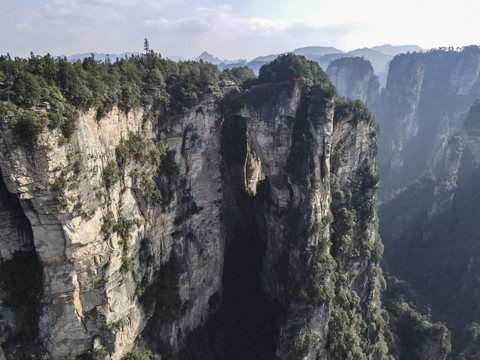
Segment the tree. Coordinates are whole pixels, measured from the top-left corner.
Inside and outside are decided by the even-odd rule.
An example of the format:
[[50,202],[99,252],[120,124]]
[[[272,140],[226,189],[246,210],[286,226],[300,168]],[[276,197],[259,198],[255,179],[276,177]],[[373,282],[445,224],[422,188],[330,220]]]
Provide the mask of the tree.
[[142,98],[144,104],[152,104],[157,106],[168,101],[168,95],[166,91],[166,86],[164,78],[160,70],[158,69],[153,69],[146,73],[143,79],[143,94]]
[[150,51],[149,43],[147,38],[145,36],[144,42],[144,46],[145,54],[147,55]]
[[36,112],[27,110],[22,113],[17,117],[16,117],[12,123],[12,126],[18,135],[25,143],[29,147],[34,147],[37,143],[38,135],[42,132],[45,127],[47,121],[44,117],[40,117]]
[[18,105],[29,106],[33,106],[40,101],[41,87],[33,74],[26,72],[19,74],[16,78],[13,85],[14,102]]

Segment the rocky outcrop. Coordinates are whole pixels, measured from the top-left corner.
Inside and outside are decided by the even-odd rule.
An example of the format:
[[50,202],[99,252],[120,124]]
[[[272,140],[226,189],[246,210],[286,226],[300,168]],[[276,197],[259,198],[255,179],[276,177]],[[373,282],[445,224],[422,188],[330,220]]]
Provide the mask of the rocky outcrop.
[[[476,241],[479,231],[476,219],[478,206],[478,181],[474,180],[478,177],[478,103],[474,103],[465,117],[462,131],[450,136],[448,130],[444,128],[441,150],[434,150],[438,159],[430,163],[431,169],[403,190],[395,194],[379,208],[380,233],[385,243],[385,263],[391,273],[409,283],[413,290],[420,294],[421,303],[431,305],[432,319],[444,321],[452,332],[453,342],[453,356],[459,356],[464,347],[471,346],[459,340],[463,328],[479,315],[479,309],[475,300],[479,295],[478,281],[474,278],[478,275],[478,263],[475,255]],[[409,262],[405,263],[407,257]]]
[[[270,92],[271,98],[260,106],[248,106],[228,121],[243,122],[248,146],[243,155],[248,160],[253,151],[257,156],[257,168],[261,168],[263,181],[256,184],[264,189],[252,211],[259,213],[256,217],[257,236],[264,245],[260,276],[263,289],[278,308],[282,318],[278,328],[276,356],[282,359],[298,359],[333,358],[363,354],[371,359],[382,358],[389,352],[384,345],[382,323],[377,323],[377,331],[372,332],[368,340],[354,334],[352,341],[367,341],[373,345],[367,348],[359,343],[358,348],[346,349],[334,340],[341,336],[346,327],[363,326],[359,323],[342,324],[339,319],[355,305],[363,323],[371,323],[381,312],[379,296],[381,278],[375,274],[381,254],[375,228],[374,189],[376,185],[374,162],[376,151],[376,131],[371,115],[365,107],[355,108],[356,103],[348,102],[335,106],[334,98],[317,89],[306,95],[295,87]],[[343,155],[336,155],[335,169],[331,169],[331,146],[342,147]],[[352,297],[354,305],[338,301],[343,296]],[[348,211],[353,217],[350,223],[343,217]],[[334,178],[336,195],[331,194],[332,178]],[[369,308],[368,312],[361,312],[359,308]],[[363,184],[359,189],[351,183]]]
[[[478,188],[474,179],[477,175],[479,148],[477,138],[478,99],[480,95],[480,49],[474,45],[461,49],[440,49],[422,53],[398,54],[390,63],[387,84],[377,102],[369,101],[369,70],[361,59],[342,59],[332,63],[328,69],[328,74],[336,86],[340,95],[364,100],[372,111],[380,128],[379,147],[379,171],[382,180],[379,195],[382,205],[380,209],[380,233],[386,245],[385,268],[391,274],[407,281],[419,295],[411,301],[421,308],[428,304],[432,306],[432,321],[445,321],[453,332],[454,356],[461,352],[457,339],[463,327],[478,313],[473,299],[478,295],[478,284],[473,277],[476,273],[477,263],[473,244],[478,228],[472,216],[477,213],[476,208]],[[401,349],[421,358],[444,358],[448,352],[448,345],[444,338],[448,331],[437,324],[429,324],[429,314],[423,327],[438,327],[436,334],[426,332],[416,337],[418,341],[412,343],[407,336],[401,336]],[[419,313],[411,317],[419,319],[424,316]],[[412,314],[419,310],[412,308]]]
[[339,95],[353,99],[357,99],[363,102],[371,109],[377,108],[380,95],[380,83],[377,75],[375,75],[373,67],[369,61],[360,57],[353,57],[349,58],[340,58],[330,63],[326,71],[337,90]]
[[478,47],[471,46],[459,51],[451,51],[437,50],[426,53],[403,54],[396,56],[390,65],[386,89],[382,94],[381,105],[373,109],[377,122],[382,130],[379,140],[379,163],[382,182],[381,197],[386,196],[412,182],[423,173],[430,173],[435,177],[441,177],[444,170],[443,163],[450,139],[454,135],[462,132],[463,124],[469,108],[480,95],[479,68],[480,64]]
[[[31,228],[34,248],[41,266],[43,295],[41,302],[38,337],[43,346],[44,356],[55,358],[80,354],[91,347],[95,338],[117,358],[130,349],[136,337],[144,328],[150,314],[142,308],[140,294],[152,281],[155,272],[175,253],[180,262],[178,294],[184,306],[180,320],[171,321],[162,328],[161,338],[176,348],[182,333],[198,325],[207,312],[209,297],[221,289],[223,236],[218,207],[220,182],[219,163],[219,135],[215,104],[206,101],[207,112],[203,114],[193,111],[172,127],[164,143],[176,172],[170,188],[174,189],[169,205],[165,204],[163,209],[146,206],[135,171],[141,171],[152,179],[155,174],[148,164],[140,168],[134,164],[127,164],[118,181],[105,188],[105,168],[116,159],[116,150],[122,139],[128,139],[131,134],[139,134],[150,142],[155,136],[151,123],[142,121],[143,112],[121,113],[116,109],[97,122],[94,111],[87,112],[80,119],[73,139],[67,145],[57,145],[59,134],[44,133],[35,152],[18,146],[11,130],[3,129],[1,166],[8,191],[17,195],[31,227],[19,226],[17,218],[5,215],[5,245],[2,249],[2,260],[7,261],[26,244],[28,237],[24,234]],[[142,246],[148,246],[148,265],[142,264]],[[201,216],[202,211],[208,212],[208,217]]]
[[[357,357],[382,360],[389,354],[384,337],[386,329],[379,297],[382,279],[378,264],[383,249],[376,233],[376,129],[370,112],[358,102],[336,100],[330,83],[321,83],[306,89],[300,82],[286,82],[281,85],[263,89],[263,97],[253,92],[242,96],[240,109],[221,112],[213,94],[182,116],[161,113],[154,121],[146,110],[124,113],[115,108],[99,121],[93,109],[82,114],[72,139],[67,143],[56,130],[42,133],[35,149],[22,146],[7,125],[2,129],[0,166],[5,184],[0,204],[15,202],[15,207],[2,206],[0,218],[5,224],[1,263],[34,264],[27,274],[37,273],[38,308],[25,315],[25,321],[36,325],[34,356],[54,359],[81,354],[93,347],[103,347],[117,360],[130,350],[141,333],[146,347],[165,353],[194,350],[197,343],[188,339],[193,329],[204,329],[203,336],[215,336],[224,329],[207,324],[223,324],[231,330],[221,336],[226,354],[239,345],[243,358],[326,359]],[[23,332],[21,323],[13,330],[6,330],[7,319],[0,328],[13,346],[4,348],[8,359],[19,355],[13,334]],[[11,319],[24,313],[3,297],[0,311]],[[229,345],[228,336],[242,336],[237,344]],[[244,325],[240,330],[227,325],[231,323]],[[10,283],[2,281],[4,292]],[[4,272],[11,275],[13,265]]]

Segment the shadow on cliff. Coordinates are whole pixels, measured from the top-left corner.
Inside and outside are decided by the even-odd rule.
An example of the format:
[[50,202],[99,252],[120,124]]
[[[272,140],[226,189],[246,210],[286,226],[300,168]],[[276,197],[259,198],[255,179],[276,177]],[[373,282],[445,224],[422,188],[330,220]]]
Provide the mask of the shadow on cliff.
[[233,116],[225,121],[222,131],[222,152],[224,164],[223,175],[224,208],[222,219],[225,227],[226,243],[222,295],[216,294],[210,299],[211,312],[207,323],[187,336],[186,347],[178,354],[179,359],[211,360],[216,359],[242,360],[252,359],[275,360],[275,340],[278,336],[277,322],[282,311],[281,306],[269,299],[263,290],[260,276],[266,245],[266,240],[263,210],[268,204],[268,179],[258,185],[256,197],[246,194],[243,170],[247,153],[246,142],[246,128],[245,119]]
[[9,193],[0,171],[0,220],[2,236],[15,233],[17,244],[16,249],[10,258],[0,262],[0,291],[1,295],[0,308],[0,344],[7,358],[14,359],[32,359],[31,353],[40,356],[42,350],[40,345],[38,324],[41,311],[41,299],[43,294],[42,271],[34,246],[32,228],[30,222],[24,212],[19,200],[16,195]]

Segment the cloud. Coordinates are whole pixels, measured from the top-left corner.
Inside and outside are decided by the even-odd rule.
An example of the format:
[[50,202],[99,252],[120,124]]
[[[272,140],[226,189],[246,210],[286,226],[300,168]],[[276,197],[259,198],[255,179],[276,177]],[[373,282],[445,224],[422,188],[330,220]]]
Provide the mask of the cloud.
[[346,38],[354,33],[363,33],[369,26],[361,23],[340,24],[323,23],[317,19],[287,18],[272,18],[256,16],[246,16],[239,13],[237,9],[227,4],[223,4],[215,6],[194,8],[185,16],[170,17],[164,16],[156,18],[152,16],[142,22],[152,47],[164,52],[194,56],[205,50],[223,58],[238,58],[253,57],[263,54],[285,52],[301,46],[316,45],[334,46],[336,38]]
[[[5,35],[0,41],[0,47],[7,51],[28,54],[29,50],[60,53],[98,51],[105,52],[141,50],[144,37],[148,37],[151,47],[165,54],[197,55],[205,49],[219,57],[236,58],[253,57],[264,54],[288,51],[299,47],[313,45],[333,46],[345,50],[384,43],[417,43],[425,47],[439,45],[459,45],[477,42],[478,22],[474,19],[480,10],[480,3],[458,0],[458,4],[437,6],[433,1],[404,0],[404,5],[389,6],[382,0],[367,0],[360,2],[341,0],[299,0],[294,2],[283,0],[243,1],[219,0],[17,0],[0,0],[2,6],[8,14],[0,24],[0,32]],[[425,18],[430,26],[425,29]]]
[[220,37],[240,38],[247,37],[271,37],[285,35],[304,35],[310,33],[341,34],[364,29],[366,25],[359,23],[355,24],[335,25],[319,25],[318,22],[314,23],[306,21],[288,21],[281,19],[272,19],[261,17],[241,17],[234,15],[233,10],[231,5],[222,5],[208,8],[200,7],[195,9],[194,16],[177,18],[172,20],[164,17],[156,19],[149,19],[144,21],[144,25],[149,28],[168,31],[177,36],[182,36],[182,31],[189,32],[211,32],[213,36]]
[[53,2],[46,4],[42,12],[43,19],[48,20],[52,19],[59,20],[63,22],[99,20],[113,20],[115,21],[122,20],[124,17],[122,13],[111,6],[101,3],[104,1],[93,1],[55,0]]
[[78,21],[87,22],[99,20],[114,21],[121,21],[129,17],[131,12],[146,10],[150,11],[154,10],[155,12],[171,5],[180,3],[183,0],[124,0],[120,1],[116,0],[54,0],[49,2],[43,7],[42,12],[44,19],[62,20],[65,22]]
[[145,25],[150,28],[155,29],[172,32],[172,33],[179,32],[203,32],[209,30],[210,26],[208,22],[201,18],[195,17],[190,18],[183,18],[175,20],[171,20],[164,18],[153,20],[145,20]]
[[[87,6],[105,6],[111,8],[139,7],[148,9],[152,9],[159,10],[171,5],[180,3],[184,0],[120,0],[122,1],[114,0],[79,0],[75,1],[79,7]],[[55,2],[60,0],[54,0]]]

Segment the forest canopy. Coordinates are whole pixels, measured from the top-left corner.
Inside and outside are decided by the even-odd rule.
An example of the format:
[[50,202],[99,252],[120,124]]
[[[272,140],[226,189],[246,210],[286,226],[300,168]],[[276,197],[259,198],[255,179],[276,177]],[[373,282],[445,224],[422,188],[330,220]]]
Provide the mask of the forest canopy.
[[39,56],[32,53],[28,59],[0,55],[0,117],[10,118],[10,125],[27,146],[34,147],[39,133],[46,129],[59,129],[65,142],[73,134],[79,114],[92,108],[96,109],[98,120],[116,107],[125,112],[140,108],[148,109],[157,117],[163,114],[183,114],[198,103],[206,94],[215,94],[218,101],[223,98],[222,109],[229,104],[242,105],[241,93],[256,84],[267,83],[288,82],[301,79],[303,89],[307,90],[318,87],[327,94],[333,95],[337,92],[326,74],[317,63],[291,53],[281,55],[271,62],[261,67],[258,79],[251,69],[246,66],[220,71],[216,65],[201,60],[178,62],[162,58],[159,54],[145,47],[145,53],[111,61],[108,57],[104,62],[96,60],[93,54],[85,59],[69,62],[65,57]]
[[[145,54],[117,59],[113,62],[108,59],[104,62],[96,60],[93,54],[82,61],[69,62],[66,58],[55,58],[50,55],[40,56],[32,54],[29,59],[17,58],[12,59],[9,55],[0,56],[0,116],[11,118],[10,125],[16,130],[28,146],[35,146],[37,134],[47,127],[51,129],[59,128],[65,139],[69,138],[75,129],[77,119],[80,112],[93,108],[97,109],[97,118],[101,118],[116,106],[121,110],[127,112],[133,109],[144,107],[159,113],[184,113],[204,95],[210,93],[221,93],[228,83],[239,87],[245,80],[256,76],[252,70],[246,67],[235,68],[221,72],[216,65],[201,61],[175,62],[164,58],[147,48]],[[42,104],[48,103],[48,111],[32,111],[41,109]]]

